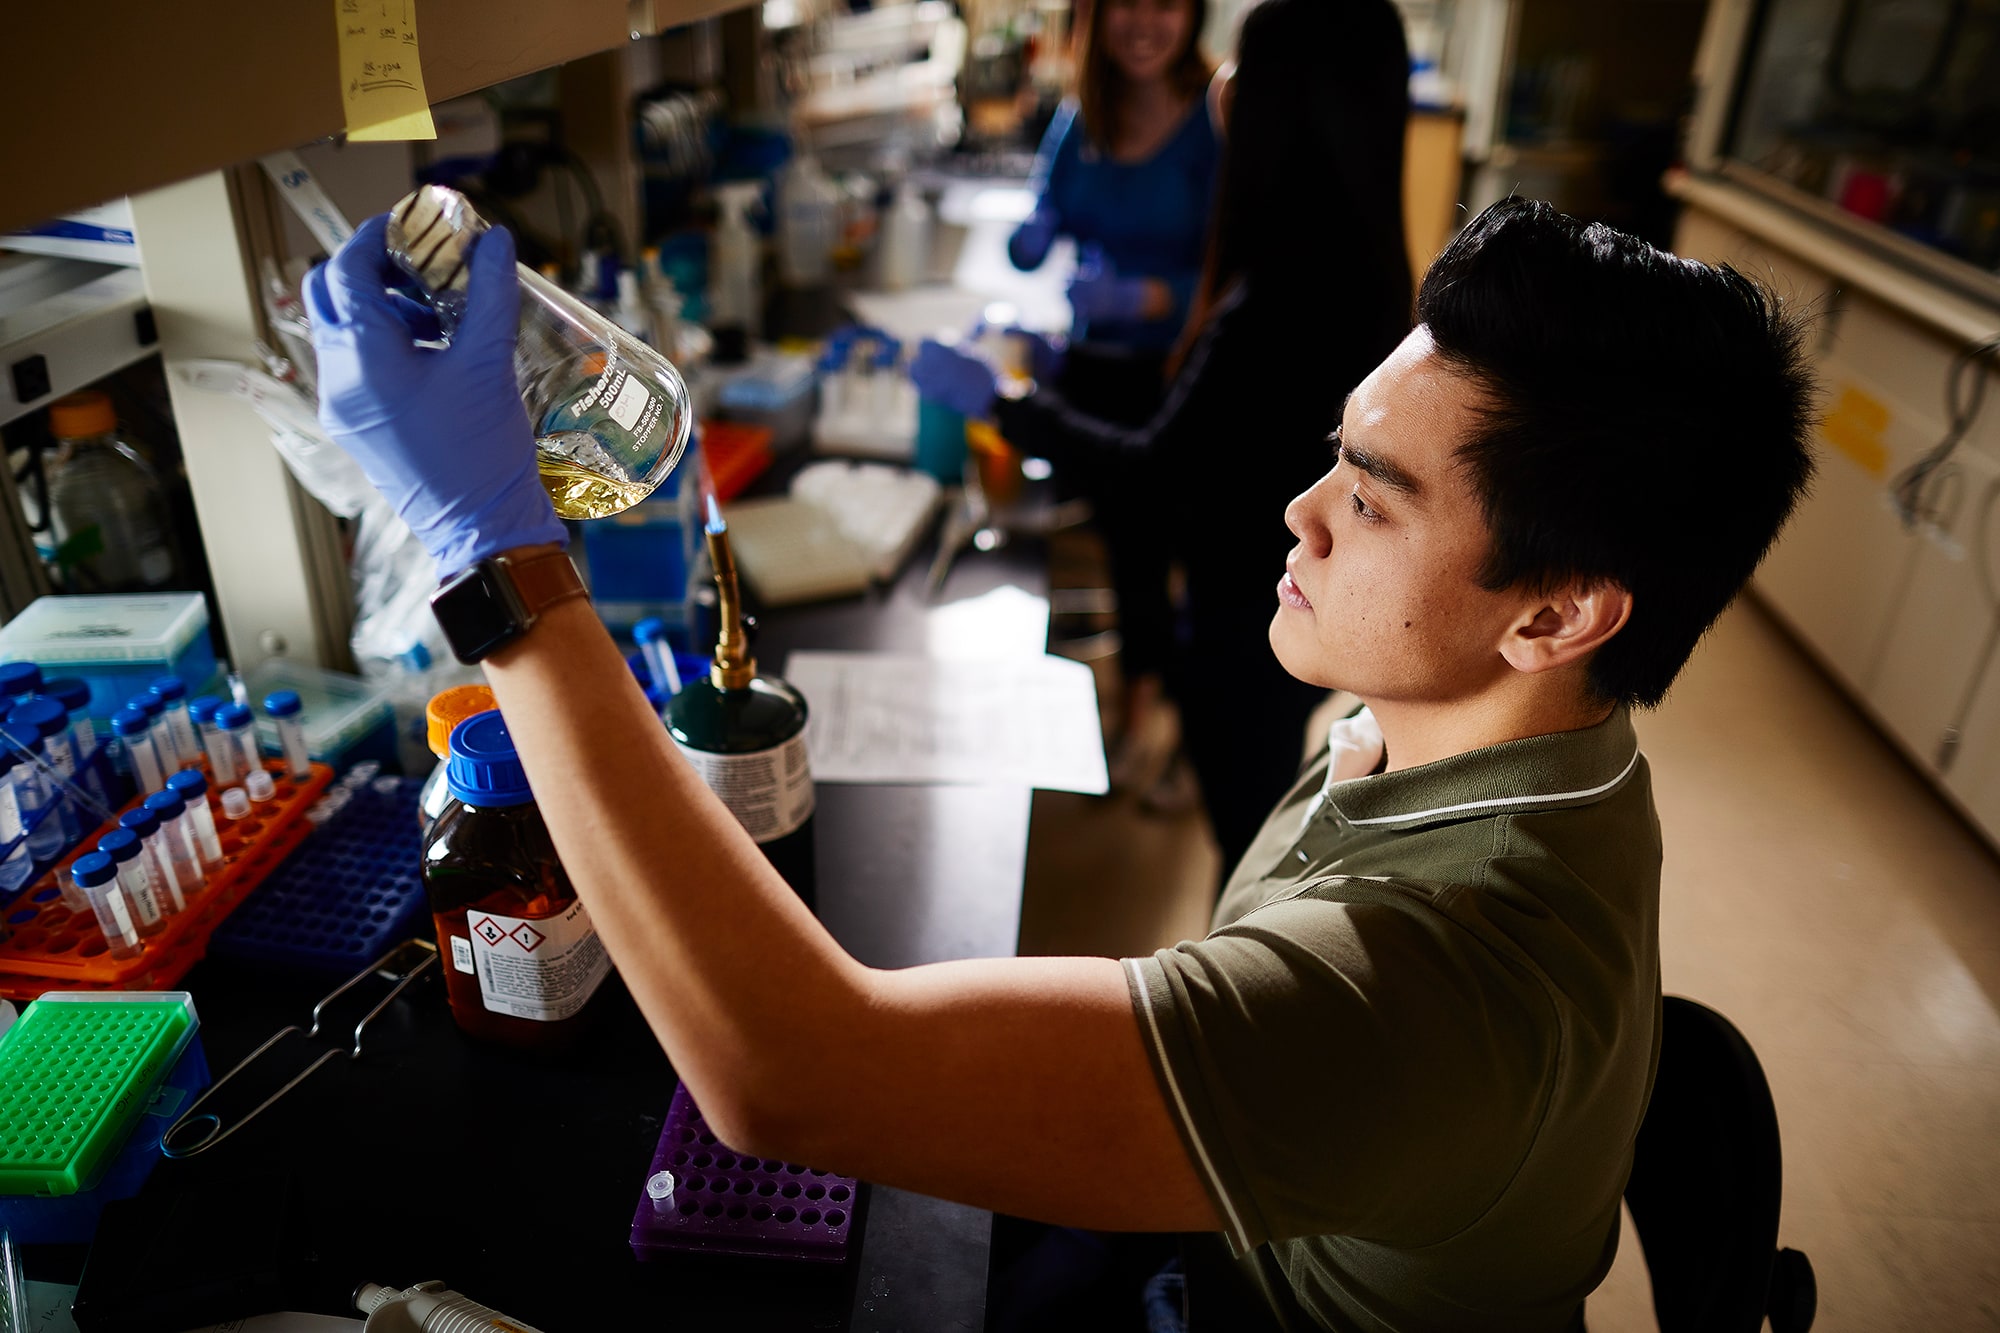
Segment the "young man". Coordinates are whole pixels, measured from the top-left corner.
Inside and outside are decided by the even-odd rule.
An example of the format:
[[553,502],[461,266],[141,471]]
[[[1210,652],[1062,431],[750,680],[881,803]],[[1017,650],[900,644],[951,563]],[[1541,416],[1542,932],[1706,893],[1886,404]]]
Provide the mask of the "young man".
[[[733,1146],[1071,1227],[1210,1233],[1240,1261],[1195,1271],[1191,1304],[1222,1327],[1566,1330],[1612,1259],[1623,1190],[1658,1051],[1658,828],[1628,711],[1658,701],[1702,634],[1746,580],[1804,488],[1810,392],[1794,325],[1754,283],[1512,200],[1475,219],[1425,278],[1417,330],[1348,400],[1331,471],[1286,510],[1298,542],[1280,582],[1270,641],[1288,671],[1366,700],[1278,809],[1224,891],[1210,936],[1143,959],[982,959],[885,973],[860,966],[825,933],[669,744],[585,600],[558,600],[485,664],[565,864],[638,1005],[711,1122]],[[378,219],[309,281],[325,423],[423,536],[447,576],[501,553],[481,579],[554,554],[561,533],[542,495],[510,368],[516,299],[510,242],[495,231],[473,253],[469,310],[449,351],[418,348],[389,284]],[[786,1096],[857,1067],[869,1072],[840,1108]],[[628,737],[606,754],[586,738]]]

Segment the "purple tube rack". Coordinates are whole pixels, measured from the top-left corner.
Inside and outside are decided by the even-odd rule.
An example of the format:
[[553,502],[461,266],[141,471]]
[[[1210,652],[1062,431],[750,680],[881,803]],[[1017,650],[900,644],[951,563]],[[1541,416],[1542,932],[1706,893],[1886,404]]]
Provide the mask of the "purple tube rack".
[[676,1185],[672,1202],[658,1209],[642,1187],[630,1234],[631,1248],[642,1261],[681,1251],[837,1264],[846,1259],[858,1186],[856,1180],[779,1161],[743,1156],[718,1141],[684,1086],[677,1086],[647,1178],[663,1170],[672,1172]]

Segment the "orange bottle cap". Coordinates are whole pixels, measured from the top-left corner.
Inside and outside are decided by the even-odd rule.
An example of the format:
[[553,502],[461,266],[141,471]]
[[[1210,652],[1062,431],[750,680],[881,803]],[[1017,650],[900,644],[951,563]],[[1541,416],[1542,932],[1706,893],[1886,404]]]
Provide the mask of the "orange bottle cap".
[[449,735],[458,724],[480,713],[494,710],[497,706],[491,689],[486,685],[470,684],[451,688],[434,695],[426,705],[427,746],[440,760],[449,757]]
[[60,398],[50,406],[50,426],[53,434],[60,439],[76,439],[115,432],[117,421],[108,395],[98,391],[82,391]]

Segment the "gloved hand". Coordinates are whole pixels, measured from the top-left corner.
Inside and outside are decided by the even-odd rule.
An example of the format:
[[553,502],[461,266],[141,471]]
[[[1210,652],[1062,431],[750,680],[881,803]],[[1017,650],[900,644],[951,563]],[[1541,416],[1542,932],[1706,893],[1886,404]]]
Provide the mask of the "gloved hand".
[[1006,331],[1009,336],[1026,342],[1029,350],[1030,372],[1039,385],[1052,385],[1060,374],[1067,354],[1066,343],[1060,338],[1053,338],[1015,325]]
[[334,442],[351,455],[434,557],[441,577],[449,577],[485,557],[523,545],[566,542],[566,532],[537,476],[533,437],[517,386],[513,364],[519,301],[512,236],[497,226],[476,241],[470,261],[466,308],[448,349],[416,347],[417,338],[436,338],[436,320],[426,308],[386,289],[407,280],[385,251],[386,215],[366,220],[333,258],[309,273],[303,288],[317,357],[321,423]]
[[1055,210],[1046,204],[1039,204],[1030,216],[1021,223],[1011,235],[1008,244],[1009,259],[1018,270],[1027,271],[1039,268],[1046,258],[1058,233],[1060,220]]
[[996,394],[997,373],[985,360],[972,352],[926,339],[911,366],[910,375],[922,398],[941,403],[969,418],[981,419],[990,417]]
[[1144,319],[1149,285],[1145,278],[1120,278],[1109,260],[1096,253],[1088,253],[1080,263],[1068,287],[1068,295],[1075,319],[1080,322],[1099,321],[1134,323]]
[[[1052,385],[1060,374],[1067,355],[1067,341],[1059,335],[1053,338],[1010,322],[997,330],[1009,344],[996,371],[1017,369],[1030,376],[1040,385]],[[980,355],[991,356],[988,338],[994,327],[982,319],[974,324],[968,336],[971,346],[988,348]]]

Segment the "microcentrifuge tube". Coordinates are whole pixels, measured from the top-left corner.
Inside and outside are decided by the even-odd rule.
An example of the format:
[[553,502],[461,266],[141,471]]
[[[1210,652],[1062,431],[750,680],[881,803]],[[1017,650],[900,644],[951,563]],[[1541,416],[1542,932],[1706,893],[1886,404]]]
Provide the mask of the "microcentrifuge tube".
[[177,767],[178,746],[164,701],[151,691],[130,697],[125,707],[143,712],[148,719],[152,740],[164,774]]
[[673,1203],[676,1184],[675,1178],[669,1170],[662,1170],[649,1177],[646,1186],[646,1193],[656,1213],[666,1211]]
[[682,686],[664,621],[657,617],[648,617],[638,622],[633,631],[634,638],[645,660],[654,686],[669,697],[679,692]]
[[252,803],[261,804],[272,799],[275,793],[275,781],[269,770],[259,767],[250,772],[246,780],[245,790]]
[[264,700],[265,712],[276,724],[288,772],[295,781],[303,782],[311,776],[311,764],[304,733],[301,698],[296,691],[282,690],[267,695]]
[[175,676],[166,676],[154,682],[148,692],[159,699],[163,706],[175,752],[166,766],[172,769],[199,759],[200,744],[188,712],[186,684]]
[[250,812],[250,798],[241,787],[231,787],[223,792],[221,798],[221,811],[224,818],[234,821],[246,818]]
[[158,887],[157,897],[162,913],[170,915],[184,909],[186,886],[182,885],[175,862],[161,833],[159,819],[150,809],[142,808],[127,811],[118,818],[119,825],[137,835],[149,862],[149,868]]
[[107,951],[114,959],[126,959],[139,955],[143,950],[139,933],[118,880],[117,865],[110,856],[101,852],[91,852],[79,858],[70,868],[70,876],[75,884],[86,896],[106,941]]
[[153,813],[160,823],[159,838],[167,851],[184,896],[198,889],[206,879],[192,826],[193,822],[182,797],[170,788],[145,799],[144,808]]
[[119,828],[97,840],[96,850],[110,856],[116,864],[119,882],[135,919],[139,935],[150,938],[164,926],[164,917],[149,861],[137,834],[126,828]]
[[262,758],[254,728],[253,715],[248,707],[240,704],[230,704],[217,711],[217,721],[224,734],[226,744],[234,747],[230,752],[235,774],[231,781],[242,780],[252,772],[262,768]]
[[220,712],[231,705],[220,704],[215,711],[215,719],[201,734],[215,784],[218,789],[230,788],[240,781],[241,776],[238,771],[238,748],[234,740],[223,728],[219,720]]
[[164,774],[159,754],[151,734],[149,718],[140,709],[125,708],[113,715],[111,725],[114,734],[124,745],[134,779],[143,793],[151,794],[164,786]]
[[206,778],[196,769],[188,768],[168,779],[168,788],[180,795],[187,807],[187,817],[192,828],[203,860],[210,866],[220,865],[224,858],[213,815],[208,802]]

